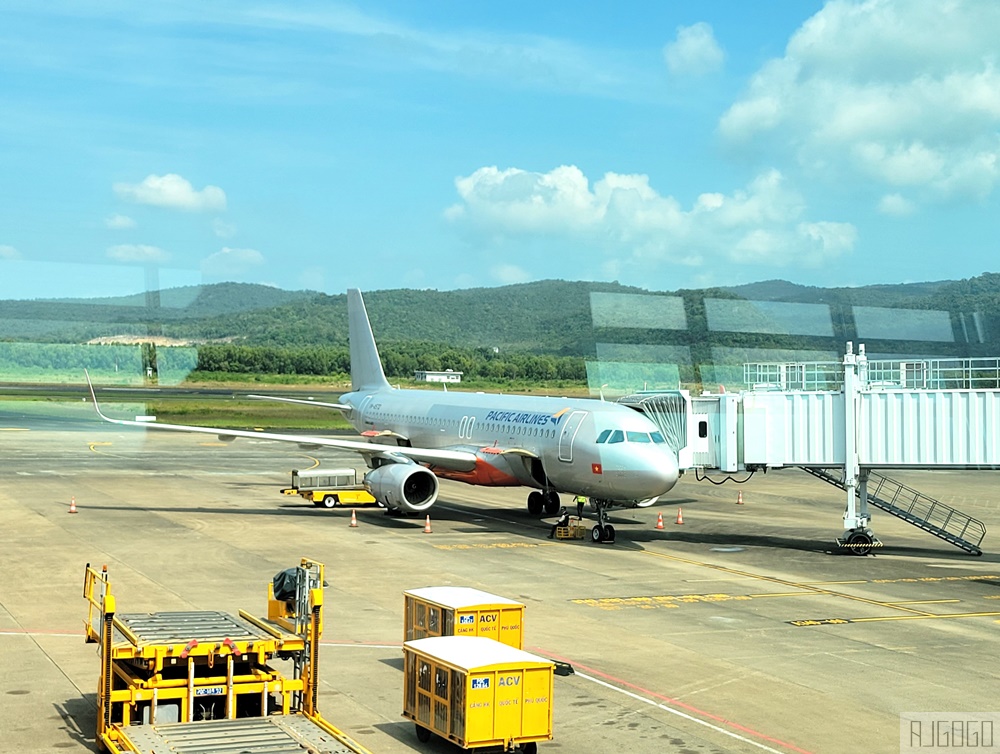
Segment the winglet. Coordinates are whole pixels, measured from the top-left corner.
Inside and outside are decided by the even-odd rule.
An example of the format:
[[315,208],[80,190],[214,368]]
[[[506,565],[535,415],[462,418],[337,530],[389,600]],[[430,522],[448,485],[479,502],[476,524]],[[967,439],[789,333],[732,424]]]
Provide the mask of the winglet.
[[85,369],[85,375],[95,410],[100,418],[106,422],[120,424],[127,423],[122,420],[118,420],[107,417],[102,411],[97,400],[95,390],[89,375],[89,371]]
[[89,390],[95,410],[100,417],[105,420],[108,420],[101,411],[91,379],[89,375],[89,372],[86,368],[84,371]]

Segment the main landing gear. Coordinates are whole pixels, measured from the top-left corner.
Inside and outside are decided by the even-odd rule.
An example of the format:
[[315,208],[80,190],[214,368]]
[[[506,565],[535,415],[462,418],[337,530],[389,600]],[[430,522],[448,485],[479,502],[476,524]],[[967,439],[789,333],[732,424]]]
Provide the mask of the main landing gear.
[[592,497],[591,502],[597,512],[597,524],[591,529],[591,540],[595,543],[600,543],[604,542],[611,543],[615,542],[615,529],[608,521],[607,511],[609,504],[605,501],[593,498]]
[[553,490],[549,490],[543,491],[535,490],[528,494],[527,503],[528,510],[531,515],[540,515],[543,511],[550,516],[558,513],[560,506],[560,499],[558,493]]

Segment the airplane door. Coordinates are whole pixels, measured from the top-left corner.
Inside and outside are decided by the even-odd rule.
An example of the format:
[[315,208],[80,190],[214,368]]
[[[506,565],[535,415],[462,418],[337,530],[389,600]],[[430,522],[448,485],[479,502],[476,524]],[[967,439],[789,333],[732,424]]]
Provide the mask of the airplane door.
[[573,442],[578,431],[587,412],[583,411],[573,411],[567,418],[563,425],[560,433],[558,457],[560,461],[567,462],[572,462],[573,458]]
[[[367,394],[363,399],[357,410],[357,419],[359,423],[364,422],[365,418],[365,412],[369,404],[371,403],[373,396]],[[354,419],[353,415],[351,418]]]

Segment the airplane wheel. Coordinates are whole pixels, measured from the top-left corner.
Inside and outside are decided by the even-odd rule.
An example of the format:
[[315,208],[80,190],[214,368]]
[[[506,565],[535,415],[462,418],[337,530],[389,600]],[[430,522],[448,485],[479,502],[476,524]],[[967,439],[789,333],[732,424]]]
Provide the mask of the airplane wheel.
[[323,508],[330,509],[336,507],[338,501],[336,496],[332,495],[327,495],[322,499],[321,504]]
[[527,504],[528,510],[531,515],[540,515],[544,507],[545,501],[541,492],[536,490],[529,493],[527,500]]
[[558,493],[550,491],[544,495],[544,500],[545,512],[550,515],[554,515],[559,511],[560,505],[560,501]]
[[610,524],[606,524],[604,527],[604,541],[611,543],[615,542],[615,531],[614,527]]
[[430,730],[420,725],[416,725],[416,735],[419,741],[423,743],[426,743],[430,741],[432,734]]
[[593,543],[599,543],[603,541],[604,537],[604,531],[603,527],[599,525],[595,525],[591,531],[591,538]]
[[852,553],[861,556],[866,556],[871,552],[874,543],[872,537],[865,533],[861,532],[856,532],[850,536],[847,543]]

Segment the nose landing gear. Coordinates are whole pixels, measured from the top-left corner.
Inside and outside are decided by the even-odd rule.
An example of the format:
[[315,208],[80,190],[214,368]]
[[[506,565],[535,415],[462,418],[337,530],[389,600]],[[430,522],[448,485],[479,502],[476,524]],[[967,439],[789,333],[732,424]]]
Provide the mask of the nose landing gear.
[[615,540],[615,528],[608,522],[607,510],[609,505],[606,501],[595,499],[590,500],[597,511],[598,522],[591,530],[591,540],[595,543],[613,543]]

